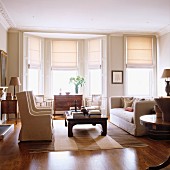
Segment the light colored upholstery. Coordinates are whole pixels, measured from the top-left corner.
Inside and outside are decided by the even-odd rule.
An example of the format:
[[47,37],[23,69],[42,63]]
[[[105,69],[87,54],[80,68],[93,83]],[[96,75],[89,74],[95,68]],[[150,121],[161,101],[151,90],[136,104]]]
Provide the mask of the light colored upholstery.
[[88,110],[101,110],[102,96],[99,94],[93,94],[91,98],[86,98],[85,101],[86,105],[85,103],[86,107],[84,107]]
[[46,101],[44,99],[44,95],[35,95],[34,98],[35,98],[35,102],[37,106],[46,106]]
[[51,115],[46,114],[42,115],[38,115],[33,111],[30,108],[29,102],[28,99],[27,92],[19,92],[21,93],[17,93],[17,97],[19,109],[20,114],[21,118],[21,128],[19,136],[19,140],[22,141],[35,141],[44,140],[51,141],[52,139],[52,122]]
[[122,97],[118,96],[111,96],[109,100],[110,118],[110,122],[125,130],[126,131],[135,136],[141,136],[145,134],[146,134],[146,130],[144,126],[140,124],[140,116],[150,114],[151,110],[154,108],[155,102],[154,100],[143,100],[141,101],[139,100],[133,103],[133,112],[129,112],[122,108]]
[[36,113],[37,114],[48,114],[52,115],[52,108],[48,107],[36,107],[36,106],[33,93],[32,91],[26,91],[26,93],[27,93],[30,105],[30,109]]

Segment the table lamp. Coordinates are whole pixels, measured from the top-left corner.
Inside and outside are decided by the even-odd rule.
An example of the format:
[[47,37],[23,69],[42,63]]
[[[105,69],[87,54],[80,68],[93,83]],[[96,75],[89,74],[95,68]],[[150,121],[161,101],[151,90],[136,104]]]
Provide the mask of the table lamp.
[[170,78],[170,69],[164,69],[163,73],[161,78],[165,78],[166,85],[165,90],[167,94],[167,96],[170,96],[170,80],[167,79]]
[[11,79],[9,85],[14,86],[14,93],[13,98],[15,101],[16,97],[15,90],[15,86],[21,85],[19,77],[11,77]]

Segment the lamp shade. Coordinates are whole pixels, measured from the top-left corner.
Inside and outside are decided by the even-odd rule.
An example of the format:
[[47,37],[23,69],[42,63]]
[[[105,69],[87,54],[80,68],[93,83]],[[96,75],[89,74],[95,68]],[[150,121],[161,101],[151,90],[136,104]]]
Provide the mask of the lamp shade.
[[16,85],[21,85],[19,77],[11,77],[11,79],[9,85],[18,86]]
[[169,78],[170,76],[170,69],[164,69],[163,73],[161,78]]

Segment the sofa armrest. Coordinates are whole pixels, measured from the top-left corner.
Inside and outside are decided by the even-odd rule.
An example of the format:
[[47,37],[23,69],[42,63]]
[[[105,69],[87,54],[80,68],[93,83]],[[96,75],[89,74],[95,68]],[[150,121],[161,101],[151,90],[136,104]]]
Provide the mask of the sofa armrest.
[[119,96],[111,96],[109,99],[109,110],[113,108],[121,108],[122,106],[121,101],[121,97]]
[[155,102],[154,100],[151,100],[147,101],[139,101],[134,104],[134,122],[138,128],[138,125],[140,125],[140,116],[145,115],[151,114],[150,113],[153,108],[154,108]]

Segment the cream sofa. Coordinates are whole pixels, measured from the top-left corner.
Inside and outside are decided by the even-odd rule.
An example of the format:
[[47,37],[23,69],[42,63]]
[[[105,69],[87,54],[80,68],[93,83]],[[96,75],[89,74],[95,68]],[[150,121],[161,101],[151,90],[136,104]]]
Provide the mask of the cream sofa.
[[135,136],[141,136],[146,134],[146,130],[144,126],[140,124],[140,116],[150,114],[153,108],[154,108],[155,102],[154,100],[142,100],[133,98],[133,103],[131,107],[134,109],[130,111],[126,111],[124,107],[123,106],[123,99],[128,97],[113,96],[109,98],[109,102],[110,118],[110,122],[121,128],[131,134]]

